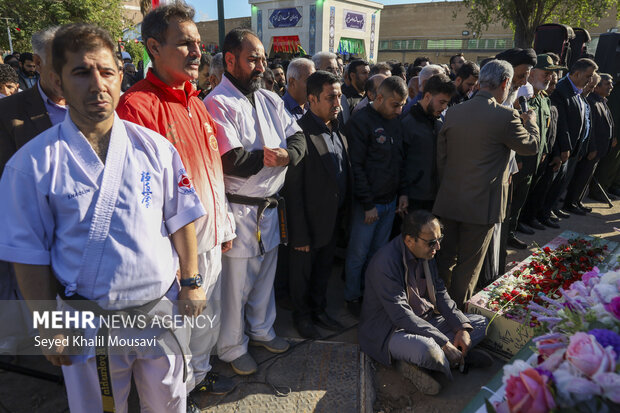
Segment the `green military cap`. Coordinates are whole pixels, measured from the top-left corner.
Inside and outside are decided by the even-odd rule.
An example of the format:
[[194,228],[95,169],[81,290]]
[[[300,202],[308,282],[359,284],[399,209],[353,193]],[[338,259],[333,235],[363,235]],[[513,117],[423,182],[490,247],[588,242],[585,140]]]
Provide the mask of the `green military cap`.
[[567,70],[567,67],[553,64],[553,58],[547,54],[538,54],[537,57],[537,64],[532,68],[550,71],[561,70]]

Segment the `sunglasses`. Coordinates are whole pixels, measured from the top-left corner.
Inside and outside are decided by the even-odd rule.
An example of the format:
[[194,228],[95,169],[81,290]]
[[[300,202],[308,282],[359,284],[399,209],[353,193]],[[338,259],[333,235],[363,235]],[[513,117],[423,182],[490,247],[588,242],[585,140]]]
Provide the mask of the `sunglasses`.
[[444,237],[443,235],[438,238],[430,240],[427,240],[423,238],[419,237],[417,238],[427,243],[428,247],[431,248],[435,248],[435,247],[440,245]]

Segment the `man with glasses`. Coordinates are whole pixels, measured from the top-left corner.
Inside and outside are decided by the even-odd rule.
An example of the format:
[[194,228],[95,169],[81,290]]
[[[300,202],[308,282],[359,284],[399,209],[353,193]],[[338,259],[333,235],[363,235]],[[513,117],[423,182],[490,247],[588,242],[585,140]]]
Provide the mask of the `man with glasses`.
[[442,280],[439,276],[434,258],[443,238],[441,225],[438,219],[427,210],[415,210],[405,216],[401,236],[396,237],[376,253],[369,265],[366,274],[366,286],[359,327],[359,342],[363,351],[378,361],[387,365],[394,361],[397,369],[424,394],[436,394],[440,389],[440,385],[426,370],[440,371],[451,378],[451,369],[459,366],[486,367],[493,363],[492,357],[482,350],[472,348],[484,339],[487,320],[482,315],[463,314],[449,295]]

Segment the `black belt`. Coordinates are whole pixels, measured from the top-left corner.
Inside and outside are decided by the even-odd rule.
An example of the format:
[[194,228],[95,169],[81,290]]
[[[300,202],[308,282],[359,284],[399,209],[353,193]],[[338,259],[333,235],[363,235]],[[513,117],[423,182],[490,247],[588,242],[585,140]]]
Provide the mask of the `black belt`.
[[242,195],[226,193],[229,202],[237,204],[246,205],[257,206],[257,223],[256,234],[261,254],[262,255],[266,254],[262,239],[260,228],[260,221],[266,208],[278,208],[278,219],[280,235],[280,243],[284,244],[288,244],[288,233],[286,215],[285,199],[279,196],[265,197],[251,197]]
[[[107,342],[108,328],[105,324],[98,327],[95,353],[96,365],[102,399],[103,413],[115,413],[115,407],[112,389]],[[163,296],[148,302],[143,305],[120,310],[107,310],[101,307],[94,301],[86,298],[76,293],[70,296],[66,296],[64,287],[58,282],[57,287],[58,295],[71,307],[79,311],[87,311],[92,312],[97,316],[107,316],[115,314],[124,313],[131,316],[146,315],[162,300]],[[187,376],[187,367],[184,354],[183,349],[178,339],[172,330],[170,331],[180,348],[183,359],[183,382],[186,382]]]

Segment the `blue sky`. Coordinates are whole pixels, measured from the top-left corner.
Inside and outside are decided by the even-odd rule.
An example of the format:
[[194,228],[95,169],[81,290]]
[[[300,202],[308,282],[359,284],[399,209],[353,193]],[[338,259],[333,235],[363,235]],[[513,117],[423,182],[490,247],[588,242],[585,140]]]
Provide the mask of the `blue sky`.
[[[217,20],[217,0],[188,0],[186,1],[196,9],[196,15],[195,20],[200,21]],[[251,15],[251,9],[247,0],[224,0],[224,10],[225,18],[245,17]],[[430,0],[373,0],[386,5],[430,2]]]

